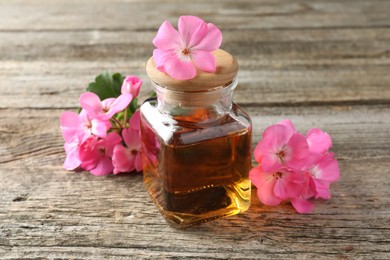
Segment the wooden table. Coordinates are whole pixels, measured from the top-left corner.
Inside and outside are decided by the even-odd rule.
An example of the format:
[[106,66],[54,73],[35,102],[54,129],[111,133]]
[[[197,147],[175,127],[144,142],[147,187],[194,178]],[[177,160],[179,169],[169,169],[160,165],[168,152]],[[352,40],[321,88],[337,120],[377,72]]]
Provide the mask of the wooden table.
[[[190,1],[99,0],[95,1],[0,0],[0,259],[83,259],[171,258],[252,259],[258,258],[289,259],[318,259],[325,258],[348,259],[390,259],[390,1],[372,0],[330,0]],[[254,122],[254,146],[266,126],[285,118],[291,118],[301,132],[315,126],[330,132],[334,142],[333,150],[340,163],[341,180],[331,187],[332,197],[329,201],[316,201],[314,214],[298,215],[289,204],[276,207],[261,206],[253,191],[253,204],[247,213],[179,231],[168,226],[150,200],[143,186],[141,174],[131,174],[98,178],[86,173],[67,172],[61,167],[64,160],[63,142],[59,129],[59,116],[63,111],[77,109],[79,96],[94,76],[106,70],[140,75],[145,81],[141,96],[145,98],[150,90],[144,67],[153,50],[151,41],[164,18],[176,24],[178,16],[188,12],[220,26],[224,36],[222,47],[235,55],[240,63],[240,84],[235,93],[235,100],[249,112]]]

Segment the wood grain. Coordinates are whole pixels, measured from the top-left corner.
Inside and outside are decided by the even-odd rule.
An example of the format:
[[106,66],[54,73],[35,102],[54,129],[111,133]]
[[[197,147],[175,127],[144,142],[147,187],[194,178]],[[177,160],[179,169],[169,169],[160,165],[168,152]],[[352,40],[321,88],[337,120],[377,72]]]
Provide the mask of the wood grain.
[[[92,1],[60,0],[48,1],[0,0],[0,259],[286,259],[390,259],[390,253],[390,90],[390,2],[381,0],[311,0],[234,0],[220,1],[96,0]],[[248,111],[254,123],[253,145],[257,144],[263,130],[269,125],[290,117],[302,133],[312,127],[319,127],[331,134],[333,141],[333,150],[340,163],[341,180],[332,186],[330,201],[315,201],[315,212],[307,215],[296,214],[289,203],[274,208],[261,205],[253,191],[252,205],[246,213],[183,230],[176,230],[168,226],[148,197],[140,173],[98,178],[84,172],[67,172],[61,167],[64,159],[63,143],[59,129],[59,116],[64,110],[76,110],[79,96],[98,73],[107,70],[139,75],[144,81],[140,99],[146,98],[151,90],[144,67],[154,48],[151,42],[161,22],[166,19],[175,24],[179,15],[192,13],[218,25],[225,36],[222,47],[234,55],[239,62],[239,84],[233,98]]]
[[[343,68],[331,61],[325,65],[321,65],[329,68],[316,68],[317,65],[303,65],[296,69],[275,68],[261,69],[248,69],[242,68],[239,72],[239,86],[235,92],[235,101],[241,104],[258,104],[265,105],[290,104],[305,105],[305,103],[324,104],[341,104],[345,102],[357,104],[366,103],[377,103],[388,104],[390,99],[389,74],[390,64],[377,64],[363,65],[359,66],[350,61],[350,65],[346,62]],[[139,75],[144,81],[143,96],[151,91],[149,81],[144,70],[145,63],[141,61],[117,62],[42,62],[18,62],[0,62],[0,96],[8,98],[0,100],[0,108],[74,108],[78,106],[79,95],[84,91],[88,83],[94,80],[94,76],[106,70]],[[239,62],[240,66],[245,66],[245,61]]]

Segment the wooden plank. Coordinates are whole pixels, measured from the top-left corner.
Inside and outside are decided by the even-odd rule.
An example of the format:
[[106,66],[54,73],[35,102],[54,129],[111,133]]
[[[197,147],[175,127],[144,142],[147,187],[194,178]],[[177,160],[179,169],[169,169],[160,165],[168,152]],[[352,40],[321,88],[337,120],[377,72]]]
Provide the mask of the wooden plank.
[[[289,62],[279,61],[282,67],[273,68],[267,65],[261,68],[245,69],[246,60],[240,62],[244,68],[240,69],[239,76],[240,84],[235,93],[235,99],[238,103],[245,104],[273,105],[278,104],[333,104],[342,102],[369,103],[388,103],[390,99],[390,76],[388,72],[390,68],[390,60],[379,61],[375,60],[351,60],[345,59],[339,63],[329,60],[310,62]],[[122,72],[126,74],[134,74],[140,76],[145,82],[142,92],[143,97],[150,92],[150,82],[145,74],[144,59],[126,62],[121,61],[61,62],[48,61],[24,62],[9,61],[0,63],[0,108],[65,108],[78,106],[78,98],[95,76],[105,70]]]
[[[338,0],[231,0],[223,1],[97,0],[93,2],[74,0],[16,0],[12,1],[0,0],[0,259],[144,259],[148,258],[267,259],[335,259],[388,259],[390,255],[390,181],[388,177],[390,165],[390,77],[388,73],[390,66],[390,1]],[[150,200],[142,184],[142,174],[131,174],[98,178],[84,172],[76,173],[63,170],[64,151],[59,126],[59,116],[64,110],[77,108],[79,96],[95,75],[105,70],[136,74],[146,81],[140,97],[145,98],[151,89],[144,70],[145,62],[152,52],[151,40],[162,21],[166,19],[176,24],[178,16],[185,10],[217,24],[224,33],[223,47],[238,58],[240,66],[240,84],[235,92],[235,98],[252,116],[254,127],[253,147],[259,139],[264,128],[285,118],[291,118],[301,132],[316,126],[330,133],[333,138],[333,150],[340,162],[341,180],[332,187],[332,200],[315,202],[315,213],[299,216],[288,203],[277,207],[263,207],[252,192],[252,206],[246,213],[183,230],[170,229]]]
[[[323,104],[344,102],[387,103],[390,97],[389,54],[389,28],[383,27],[366,29],[362,27],[350,28],[341,25],[337,28],[315,27],[304,30],[295,28],[272,30],[257,28],[225,27],[225,22],[221,21],[221,28],[226,30],[224,47],[236,55],[240,63],[240,86],[237,90],[236,101],[242,104],[253,104],[272,105],[280,103],[291,104]],[[122,71],[139,75],[146,81],[144,95],[149,91],[147,78],[144,72],[144,62],[150,55],[153,47],[150,43],[158,24],[151,29],[145,28],[138,24],[135,28],[113,29],[91,28],[81,31],[72,28],[61,31],[46,29],[36,31],[27,29],[19,30],[5,30],[1,32],[0,53],[0,87],[0,108],[12,107],[21,108],[75,107],[80,93],[96,74],[106,69]],[[42,2],[24,3],[21,8],[15,9],[15,3],[4,2],[1,10],[7,10],[3,17],[28,10],[35,10],[30,14],[37,15],[44,10],[61,8],[60,12],[69,12],[74,8],[87,8],[85,3],[68,5],[56,4],[46,4]],[[378,20],[382,11],[386,10],[387,4],[381,1],[371,5],[356,0],[347,13],[357,16],[364,16],[363,11],[377,13]],[[256,6],[253,10],[244,4],[238,8],[232,1],[224,5],[223,10],[238,15],[244,10],[253,15],[264,10]],[[338,8],[347,3],[310,2],[315,8],[323,8],[328,12],[339,13]],[[286,8],[282,2],[277,5],[279,12],[270,14],[280,19],[297,3],[286,2]],[[115,3],[111,8],[122,12],[122,3]],[[269,13],[274,6],[271,2],[265,2],[265,8]],[[75,13],[71,14],[87,19],[88,13]],[[135,3],[143,8],[156,2]],[[108,6],[107,1],[100,1],[99,6]],[[27,15],[21,22],[29,21]]]
[[24,0],[20,1],[2,1],[0,11],[0,30],[6,31],[25,30],[89,30],[93,29],[114,30],[135,29],[140,30],[153,29],[166,19],[172,22],[176,21],[178,16],[187,13],[189,9],[193,15],[200,16],[221,26],[226,30],[230,28],[240,29],[257,28],[307,28],[330,27],[378,27],[390,25],[388,17],[390,6],[387,1],[375,0],[368,2],[363,0],[333,1],[320,0],[316,1],[273,1],[269,0],[257,1],[239,1],[231,0],[222,2],[218,1],[199,1],[195,2],[181,1],[172,2],[168,1],[112,1],[108,0],[97,1],[94,5],[87,1],[29,1]]
[[[387,173],[388,166],[389,133],[384,130],[389,127],[388,107],[363,107],[358,108],[342,107],[326,108],[318,107],[308,110],[297,107],[287,108],[247,108],[250,113],[259,113],[254,118],[256,132],[254,136],[259,136],[261,128],[283,116],[295,115],[294,121],[302,128],[310,127],[319,117],[322,121],[316,124],[330,131],[337,142],[334,149],[341,159],[342,181],[334,186],[334,198],[328,203],[317,202],[317,210],[307,223],[307,216],[295,215],[289,206],[274,208],[260,207],[257,201],[247,214],[199,227],[189,231],[178,232],[167,227],[161,218],[156,218],[156,209],[148,200],[141,183],[141,176],[130,175],[118,177],[96,178],[86,174],[66,173],[61,168],[63,157],[60,138],[55,126],[60,110],[1,110],[2,144],[9,149],[0,151],[3,159],[8,153],[17,160],[2,163],[1,172],[3,181],[0,188],[4,212],[0,213],[2,232],[6,235],[2,245],[6,256],[20,256],[20,245],[30,255],[43,255],[36,247],[46,250],[54,245],[52,255],[61,253],[65,257],[94,257],[93,253],[86,253],[92,248],[100,248],[102,254],[109,256],[123,255],[130,252],[171,256],[176,251],[182,252],[182,256],[205,257],[208,253],[218,258],[226,255],[218,254],[227,250],[240,240],[236,251],[231,251],[231,257],[242,253],[251,258],[260,253],[270,256],[276,252],[283,256],[286,252],[302,254],[302,250],[313,250],[313,256],[328,255],[366,256],[375,253],[379,256],[387,254],[389,201]],[[381,147],[383,154],[369,154],[351,160],[345,149],[357,150],[363,146],[365,152],[375,150],[377,145]],[[177,236],[178,244],[168,245],[166,239],[159,240],[150,247],[151,240],[156,240],[156,234],[173,237]],[[368,137],[373,128],[383,135],[350,148],[349,145],[361,141],[361,137]],[[203,241],[212,233],[218,244],[210,245]],[[83,255],[72,247],[82,245]],[[365,215],[370,209],[375,210],[375,214]],[[183,245],[198,245],[196,253],[192,247]],[[376,177],[367,179],[367,172]],[[355,189],[365,183],[365,189]],[[104,248],[119,248],[119,252]],[[15,123],[13,116],[18,117],[20,121]],[[95,212],[96,204],[102,211]],[[246,234],[241,239],[236,234]],[[28,132],[23,130],[31,126]],[[8,214],[12,214],[12,218],[7,218]]]
[[31,157],[31,164],[26,166],[5,164],[0,171],[3,180],[0,191],[1,198],[0,205],[0,252],[5,259],[14,258],[51,257],[92,259],[98,257],[106,258],[131,256],[136,258],[147,256],[209,258],[221,259],[234,258],[278,257],[283,258],[310,256],[317,258],[334,257],[386,257],[389,253],[390,221],[389,217],[390,195],[388,185],[387,171],[390,166],[389,160],[378,159],[351,159],[340,161],[342,180],[332,187],[332,199],[326,202],[317,200],[315,213],[308,215],[300,215],[295,213],[289,204],[276,207],[261,206],[253,192],[251,208],[246,213],[180,231],[169,227],[159,215],[156,207],[152,204],[143,187],[141,175],[128,175],[97,178],[85,173],[68,173],[62,170],[60,166],[42,166],[41,158]]
[[[388,158],[390,147],[390,134],[388,130],[390,126],[390,105],[373,106],[322,106],[306,108],[302,107],[245,107],[252,118],[254,127],[253,140],[253,147],[259,141],[263,130],[269,125],[289,117],[297,126],[298,130],[304,133],[310,128],[319,127],[333,136],[334,150],[338,159],[365,158]],[[38,167],[44,166],[61,165],[64,159],[63,144],[59,127],[59,118],[64,109],[55,109],[25,110],[5,109],[0,111],[0,165],[5,168],[8,164],[14,167],[33,167],[36,158],[40,160]]]
[[[284,61],[293,60],[298,61],[302,59],[309,61],[332,59],[356,59],[389,58],[390,28],[344,28],[313,28],[309,30],[295,29],[264,30],[258,29],[235,29],[224,31],[222,48],[230,51],[242,59],[256,59],[261,62],[265,58],[270,64],[273,60]],[[86,60],[90,61],[106,59],[120,61],[142,60],[151,55],[153,48],[152,40],[156,34],[159,24],[150,31],[129,30],[119,31],[92,30],[82,31],[22,31],[0,32],[0,60],[46,60],[50,61],[67,60]]]

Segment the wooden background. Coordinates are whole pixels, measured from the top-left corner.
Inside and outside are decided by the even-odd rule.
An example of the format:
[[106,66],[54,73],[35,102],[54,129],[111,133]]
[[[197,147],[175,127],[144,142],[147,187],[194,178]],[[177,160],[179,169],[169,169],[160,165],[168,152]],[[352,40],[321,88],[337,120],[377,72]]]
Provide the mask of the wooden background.
[[[286,259],[390,259],[390,1],[381,0],[256,0],[201,1],[103,0],[90,1],[50,0],[0,0],[0,259],[112,259],[169,258],[250,259],[261,258]],[[106,70],[139,75],[144,79],[143,98],[150,90],[144,67],[153,50],[151,42],[160,24],[166,19],[175,24],[181,14],[193,14],[218,25],[225,35],[222,47],[235,55],[240,63],[240,84],[235,93],[235,100],[249,112],[254,122],[254,145],[266,126],[286,118],[291,118],[301,132],[315,126],[330,132],[334,142],[333,150],[339,160],[342,179],[332,187],[332,200],[315,202],[316,208],[314,214],[298,215],[289,204],[276,207],[261,206],[253,192],[253,204],[247,213],[183,230],[177,230],[168,226],[150,200],[143,186],[142,175],[133,174],[98,178],[86,173],[76,173],[63,170],[64,152],[59,127],[59,116],[63,111],[77,109],[79,96],[95,75]]]

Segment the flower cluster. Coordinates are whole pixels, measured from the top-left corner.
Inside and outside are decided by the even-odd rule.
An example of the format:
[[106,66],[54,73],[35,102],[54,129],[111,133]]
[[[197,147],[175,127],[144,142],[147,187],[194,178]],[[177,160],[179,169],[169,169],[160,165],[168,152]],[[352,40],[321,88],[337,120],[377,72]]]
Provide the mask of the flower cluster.
[[257,188],[257,194],[261,202],[266,205],[273,206],[279,205],[283,200],[290,200],[297,212],[302,213],[308,213],[312,211],[314,207],[312,202],[308,199],[315,198],[329,199],[330,195],[329,188],[331,183],[337,181],[340,175],[338,163],[333,154],[328,151],[332,144],[331,138],[328,134],[317,128],[310,129],[305,136],[298,132],[290,120],[284,120],[277,124],[269,126],[263,133],[261,142],[259,142],[254,151],[255,159],[259,164],[250,171],[250,178],[252,182]]
[[220,47],[222,40],[222,33],[214,24],[205,22],[198,17],[192,16],[180,16],[178,23],[178,32],[167,20],[161,25],[153,42],[156,48],[153,53],[153,58],[157,68],[161,71],[178,80],[188,80],[196,77],[197,69],[211,73],[216,71],[216,60],[212,52]]
[[[68,111],[62,114],[60,120],[60,127],[65,142],[64,146],[66,154],[66,158],[64,164],[64,168],[68,170],[73,170],[80,169],[88,171],[92,174],[98,176],[103,176],[113,172],[115,174],[123,172],[138,171],[142,170],[141,148],[140,125],[140,115],[137,103],[137,97],[139,93],[142,82],[138,77],[132,76],[128,76],[125,78],[119,74],[110,75],[107,73],[97,77],[95,83],[91,83],[88,88],[89,92],[83,93],[80,97],[80,102],[81,110],[79,114]],[[119,88],[120,81],[123,84]],[[103,99],[100,97],[107,97]]]

